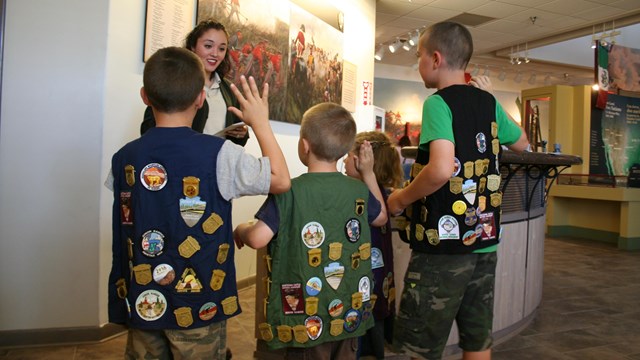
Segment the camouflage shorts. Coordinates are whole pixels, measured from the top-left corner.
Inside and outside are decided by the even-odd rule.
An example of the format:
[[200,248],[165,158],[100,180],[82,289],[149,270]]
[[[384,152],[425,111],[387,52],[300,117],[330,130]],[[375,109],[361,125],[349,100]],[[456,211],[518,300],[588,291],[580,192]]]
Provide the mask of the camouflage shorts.
[[125,353],[125,359],[155,359],[166,360],[172,359],[176,360],[185,359],[211,359],[224,360],[226,356],[226,321],[222,321],[200,328],[185,330],[151,330],[129,329]]
[[404,288],[394,330],[394,347],[395,351],[427,359],[441,359],[454,319],[458,326],[460,337],[459,346],[466,351],[481,351],[490,348],[492,342],[493,298],[497,257],[496,252],[458,255],[433,255],[413,251],[404,281]]

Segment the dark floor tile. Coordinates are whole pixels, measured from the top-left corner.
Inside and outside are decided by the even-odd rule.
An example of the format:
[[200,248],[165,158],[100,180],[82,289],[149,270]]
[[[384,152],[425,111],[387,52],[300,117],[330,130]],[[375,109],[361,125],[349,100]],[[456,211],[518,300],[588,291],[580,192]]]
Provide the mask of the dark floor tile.
[[599,347],[595,348],[591,348],[582,350],[567,352],[563,354],[569,359],[580,360],[604,360],[602,359],[611,360],[629,360],[626,356],[605,347]]
[[607,344],[608,342],[600,336],[595,335],[589,332],[589,330],[579,329],[537,335],[530,337],[533,340],[539,345],[559,352],[566,352],[602,346]]
[[43,359],[52,360],[67,360],[74,359],[76,349],[75,346],[62,346],[60,347],[49,347],[33,348],[13,349],[9,350],[7,355],[2,360],[39,360]]
[[562,360],[566,360],[570,359],[559,352],[548,348],[543,346],[537,346],[521,349],[508,351],[498,352],[494,352],[492,355],[492,360]]

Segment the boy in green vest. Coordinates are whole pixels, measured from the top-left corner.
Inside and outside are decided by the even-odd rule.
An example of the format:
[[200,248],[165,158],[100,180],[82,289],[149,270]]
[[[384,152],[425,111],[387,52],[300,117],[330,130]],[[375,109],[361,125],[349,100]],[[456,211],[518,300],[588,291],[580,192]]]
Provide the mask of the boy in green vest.
[[462,25],[450,21],[433,25],[422,34],[418,47],[419,72],[427,88],[439,89],[424,102],[421,136],[416,162],[413,166],[411,183],[403,189],[394,191],[388,199],[388,209],[391,215],[399,215],[406,207],[411,216],[408,231],[412,254],[405,278],[405,283],[394,331],[394,348],[415,358],[440,359],[455,318],[460,334],[459,346],[464,350],[463,359],[490,359],[492,341],[493,295],[497,257],[496,253],[500,232],[500,207],[502,197],[498,159],[502,143],[513,150],[522,151],[528,146],[528,141],[518,125],[511,121],[492,95],[465,82],[465,69],[473,52],[471,33]]
[[353,147],[357,127],[350,113],[339,104],[323,103],[310,108],[303,116],[298,147],[299,158],[308,168],[308,172],[292,180],[292,188],[284,194],[270,195],[256,215],[258,222],[241,224],[234,230],[234,238],[239,248],[246,244],[254,249],[267,246],[270,260],[266,296],[266,321],[258,325],[261,339],[272,349],[284,348],[288,359],[356,359],[358,337],[373,326],[372,310],[374,303],[371,258],[370,225],[381,226],[386,223],[387,215],[373,169],[373,154],[370,142],[365,142],[355,160],[356,166],[361,175],[362,181],[346,176],[336,170],[337,161]]

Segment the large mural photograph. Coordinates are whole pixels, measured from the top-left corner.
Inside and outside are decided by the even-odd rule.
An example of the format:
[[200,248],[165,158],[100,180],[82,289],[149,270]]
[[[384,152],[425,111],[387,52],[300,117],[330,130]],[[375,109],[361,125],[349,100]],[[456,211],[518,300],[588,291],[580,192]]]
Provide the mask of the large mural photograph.
[[260,0],[199,0],[197,21],[212,19],[224,24],[229,34],[229,43],[228,50],[231,63],[231,70],[227,75],[227,79],[233,83],[238,84],[241,75],[254,77],[260,90],[265,82],[269,84],[269,115],[271,119],[282,121],[285,117],[286,71],[285,67],[288,54],[289,10],[289,2],[285,0],[264,1]]
[[408,137],[412,145],[418,145],[422,120],[422,109],[425,99],[435,91],[426,89],[422,83],[410,81],[375,78],[374,103],[385,110],[385,132],[393,139],[397,141],[404,137]]
[[321,102],[333,102],[341,104],[343,63],[342,55],[343,43],[343,33],[306,10],[292,3],[291,10],[289,36],[290,49],[289,54],[289,72],[287,80],[287,95],[286,122],[299,123],[305,110]]
[[341,103],[342,84],[343,50],[343,32],[324,21],[313,13],[313,6],[302,7],[285,0],[198,0],[197,21],[212,19],[224,24],[229,34],[229,53],[232,69],[227,76],[228,81],[238,84],[241,76],[253,76],[261,89],[264,83],[269,83],[269,95],[270,119],[292,123],[300,123],[304,111],[318,103],[326,101]]

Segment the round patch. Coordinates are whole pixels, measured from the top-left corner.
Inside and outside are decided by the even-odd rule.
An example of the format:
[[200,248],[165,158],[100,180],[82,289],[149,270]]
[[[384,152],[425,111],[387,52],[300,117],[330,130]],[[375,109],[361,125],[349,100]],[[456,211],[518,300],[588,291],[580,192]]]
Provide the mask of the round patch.
[[167,308],[167,301],[163,294],[156,290],[146,290],[139,295],[136,300],[135,307],[138,316],[146,321],[153,321],[158,319],[163,316]]
[[159,264],[154,268],[153,273],[153,278],[155,282],[162,286],[171,284],[175,278],[175,272],[172,266],[167,264]]
[[368,301],[363,304],[362,320],[365,321],[371,316],[372,312],[372,303],[369,301]]
[[343,307],[343,302],[339,299],[335,299],[330,302],[330,303],[328,307],[328,311],[331,317],[338,317],[343,313],[344,305]]
[[461,215],[464,214],[467,208],[467,206],[465,202],[461,200],[458,200],[453,203],[452,208],[453,212],[457,215]]
[[204,321],[210,320],[211,319],[216,315],[218,307],[217,306],[214,302],[208,302],[203,305],[202,306],[199,311],[199,318]]
[[472,230],[468,230],[463,236],[462,240],[464,245],[469,246],[475,243],[477,236],[476,232]]
[[149,230],[142,235],[142,239],[141,243],[142,249],[143,254],[149,257],[155,257],[162,254],[164,245],[164,235],[160,231],[156,230]]
[[456,177],[460,172],[462,167],[460,162],[458,158],[456,157],[454,157],[454,171],[452,175],[452,177]]
[[477,238],[481,236],[484,230],[482,224],[481,226],[480,224],[476,226],[475,230],[476,236]]
[[484,134],[485,133],[479,132],[481,133],[477,133],[476,138],[476,144],[477,148],[480,153],[484,153],[486,150],[486,138]]
[[359,240],[360,236],[360,221],[354,218],[352,218],[346,223],[345,227],[345,231],[347,238],[350,242],[356,242]]
[[322,287],[322,283],[319,277],[314,277],[310,279],[309,279],[306,284],[306,288],[307,294],[310,296],[314,296],[321,292]]
[[466,210],[465,215],[465,219],[464,221],[467,226],[472,226],[476,224],[478,217],[476,209],[474,207],[470,207]]
[[306,246],[310,248],[316,248],[320,246],[323,242],[325,237],[325,233],[323,228],[321,224],[317,222],[308,222],[303,228],[301,232],[301,237]]
[[360,312],[354,309],[351,309],[346,312],[344,319],[344,329],[348,332],[352,332],[356,330],[360,324],[361,319],[361,315]]
[[141,182],[146,189],[153,191],[158,191],[162,189],[166,184],[168,179],[166,170],[161,164],[157,163],[150,163],[144,167],[140,173],[140,178]]
[[305,326],[307,330],[308,335],[311,340],[315,340],[319,338],[322,332],[323,325],[322,320],[319,316],[310,316],[312,317],[308,317],[305,321]]

